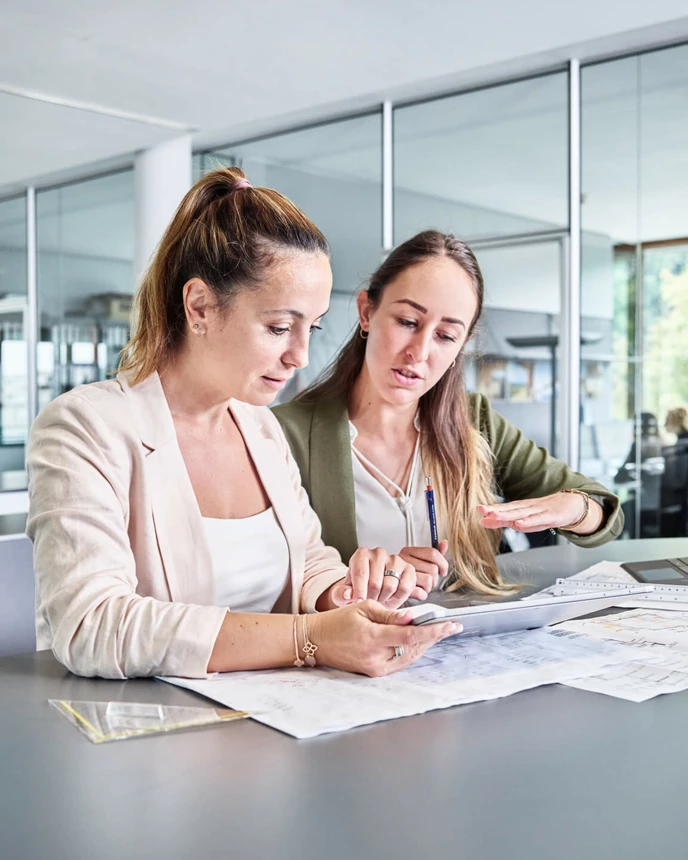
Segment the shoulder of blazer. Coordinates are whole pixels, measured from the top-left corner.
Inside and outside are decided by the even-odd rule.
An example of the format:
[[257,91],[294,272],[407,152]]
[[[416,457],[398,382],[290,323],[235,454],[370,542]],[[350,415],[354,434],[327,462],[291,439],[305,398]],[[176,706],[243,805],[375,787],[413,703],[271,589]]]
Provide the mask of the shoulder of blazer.
[[343,448],[348,453],[348,444],[349,436],[346,403],[342,397],[328,400],[322,400],[315,403],[294,401],[274,407],[273,413],[281,425],[291,449],[304,476],[310,475],[314,461],[321,469],[323,465],[323,456],[327,457],[328,450],[335,459],[343,455]]
[[35,429],[48,427],[59,428],[65,423],[86,428],[99,437],[132,436],[132,422],[128,407],[127,399],[120,385],[115,379],[81,385],[55,398],[41,409],[34,425]]
[[303,484],[323,527],[323,540],[338,550],[346,562],[357,548],[355,520],[355,497],[346,401],[343,397],[311,403],[293,402],[274,408],[275,413],[283,428],[301,472]]
[[272,413],[280,425],[299,468],[303,483],[310,495],[310,479],[311,442],[313,418],[318,404],[305,403],[292,401],[272,408]]
[[288,427],[300,430],[310,427],[314,413],[320,404],[318,403],[305,402],[293,400],[286,403],[280,404],[271,408],[272,413],[280,423],[283,428]]

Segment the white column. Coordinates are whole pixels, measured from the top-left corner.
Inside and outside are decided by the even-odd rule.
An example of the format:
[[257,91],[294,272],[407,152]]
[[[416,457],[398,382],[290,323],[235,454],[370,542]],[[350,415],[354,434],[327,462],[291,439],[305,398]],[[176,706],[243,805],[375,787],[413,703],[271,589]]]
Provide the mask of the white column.
[[192,160],[191,135],[184,135],[165,142],[138,154],[135,159],[135,183],[136,225],[134,262],[137,281],[146,268],[155,249],[182,198],[191,186]]

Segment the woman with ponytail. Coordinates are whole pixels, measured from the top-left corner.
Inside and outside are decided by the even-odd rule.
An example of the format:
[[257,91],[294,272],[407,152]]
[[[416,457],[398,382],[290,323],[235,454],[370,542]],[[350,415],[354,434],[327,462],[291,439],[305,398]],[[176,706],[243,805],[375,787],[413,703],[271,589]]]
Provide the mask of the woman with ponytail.
[[[472,249],[452,235],[430,230],[416,235],[392,251],[358,296],[359,326],[322,378],[293,401],[274,410],[290,443],[313,507],[322,522],[324,539],[347,560],[359,546],[380,546],[415,566],[418,586],[429,592],[441,582],[448,591],[463,587],[489,594],[505,590],[496,563],[500,529],[507,526],[525,533],[554,528],[579,546],[597,546],[621,534],[624,522],[617,497],[554,459],[493,410],[484,396],[464,392],[463,351],[480,318],[483,302],[483,278]],[[424,475],[432,477],[439,514],[439,548],[432,549],[424,490]],[[354,584],[354,597],[365,597],[376,582]],[[496,505],[497,494],[507,501]]]
[[[208,672],[322,664],[377,676],[406,667],[439,639],[457,630],[457,626],[411,627],[409,615],[395,611],[409,595],[423,597],[411,565],[381,550],[361,550],[344,566],[336,550],[325,545],[283,433],[267,406],[297,369],[306,365],[309,337],[327,310],[332,279],[327,241],[315,225],[287,199],[272,189],[252,187],[240,169],[230,168],[207,174],[185,196],[163,237],[138,291],[135,333],[123,353],[117,378],[76,388],[44,407],[32,428],[27,452],[30,504],[27,532],[34,544],[38,648],[49,648],[75,674],[120,678],[151,675],[203,676]],[[354,602],[350,582],[392,578],[397,588],[371,594],[376,600]]]

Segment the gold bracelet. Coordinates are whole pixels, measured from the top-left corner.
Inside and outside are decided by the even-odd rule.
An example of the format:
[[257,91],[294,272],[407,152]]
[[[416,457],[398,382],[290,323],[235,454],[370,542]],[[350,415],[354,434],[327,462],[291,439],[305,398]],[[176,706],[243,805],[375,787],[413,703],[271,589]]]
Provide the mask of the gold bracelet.
[[584,511],[582,516],[574,522],[566,526],[558,527],[564,531],[569,531],[580,525],[586,518],[589,512],[590,495],[585,492],[578,489],[570,488],[566,488],[559,491],[561,493],[570,493],[582,496],[584,500]]
[[305,666],[304,660],[301,659],[299,653],[298,640],[297,633],[298,615],[294,616],[293,630],[293,634],[295,654],[295,659],[293,665],[298,668]]
[[310,667],[316,666],[315,653],[319,647],[308,640],[307,620],[307,616],[305,613],[302,617],[303,641],[303,651],[305,655],[304,660],[305,664]]

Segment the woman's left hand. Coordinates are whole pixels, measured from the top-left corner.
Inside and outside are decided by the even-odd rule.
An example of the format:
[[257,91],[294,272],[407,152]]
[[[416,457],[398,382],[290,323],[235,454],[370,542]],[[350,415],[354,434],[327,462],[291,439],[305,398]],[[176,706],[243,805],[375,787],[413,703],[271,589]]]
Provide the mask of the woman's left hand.
[[[359,548],[350,559],[348,575],[331,586],[329,594],[332,604],[337,607],[369,599],[377,600],[389,609],[397,609],[409,598],[424,600],[427,596],[427,592],[417,586],[417,575],[414,567],[397,555],[391,555],[381,548],[371,549]],[[394,571],[399,577],[389,574],[385,575],[385,571]]]
[[[477,506],[477,511],[482,517],[481,524],[486,528],[494,529],[508,527],[521,532],[527,533],[559,528],[564,529],[582,516],[585,508],[585,499],[577,493],[564,493],[558,492],[544,497],[486,506],[482,505]],[[600,527],[603,517],[603,510],[598,503],[590,498],[588,515],[573,531],[577,534],[592,534]]]

